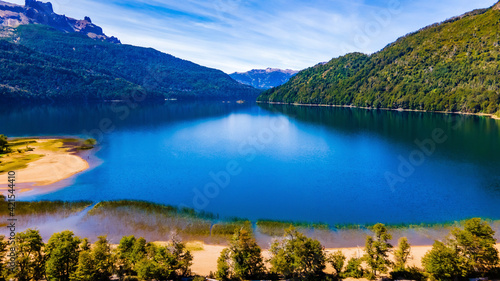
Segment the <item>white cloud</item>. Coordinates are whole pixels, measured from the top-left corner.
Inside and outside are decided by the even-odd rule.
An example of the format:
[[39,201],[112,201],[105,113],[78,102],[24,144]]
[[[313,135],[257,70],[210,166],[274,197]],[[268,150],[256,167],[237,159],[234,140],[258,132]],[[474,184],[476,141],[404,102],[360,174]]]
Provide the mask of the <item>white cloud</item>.
[[[399,0],[315,0],[311,1],[285,0],[266,1],[262,0],[161,0],[110,0],[106,1],[90,0],[52,0],[55,12],[78,18],[90,16],[94,22],[102,27],[106,34],[118,37],[124,43],[153,48],[196,63],[228,72],[270,67],[298,69],[302,69],[344,54],[347,52],[358,51],[370,53],[377,51],[401,36],[425,26],[477,8],[487,7],[495,4],[496,0],[444,0],[440,1],[426,0],[421,1]],[[393,3],[400,3],[400,9],[391,9]],[[22,4],[23,0],[15,0],[11,2]]]

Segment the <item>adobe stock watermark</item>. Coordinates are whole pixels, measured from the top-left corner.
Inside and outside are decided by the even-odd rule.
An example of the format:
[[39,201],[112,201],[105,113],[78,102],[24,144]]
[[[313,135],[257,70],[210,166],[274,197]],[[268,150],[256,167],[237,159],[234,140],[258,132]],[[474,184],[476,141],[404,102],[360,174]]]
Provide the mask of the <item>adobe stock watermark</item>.
[[372,19],[364,24],[354,35],[352,38],[352,44],[344,43],[342,44],[342,48],[345,53],[349,53],[355,50],[362,50],[367,48],[372,43],[374,39],[381,35],[385,28],[389,27],[393,21],[394,17],[402,13],[402,6],[400,0],[388,0],[386,8],[375,11],[372,12]]
[[244,170],[244,163],[249,163],[255,160],[259,152],[264,150],[266,146],[273,142],[287,127],[289,123],[288,119],[283,116],[270,120],[269,125],[261,130],[258,134],[249,137],[238,145],[238,154],[245,160],[234,160],[228,161],[224,168],[217,172],[210,171],[208,174],[211,180],[211,181],[201,188],[193,188],[194,195],[192,204],[197,211],[200,211],[204,209],[209,205],[211,200],[215,199],[220,193],[223,190],[230,185],[233,178],[239,176]]
[[[410,152],[408,156],[398,155],[398,162],[399,162],[396,172],[391,172],[387,171],[384,175],[386,181],[391,190],[394,192],[398,184],[402,184],[416,172],[416,169],[424,164],[428,158],[432,156],[436,151],[439,145],[444,144],[449,138],[444,129],[440,128],[435,128],[429,137],[423,140],[418,139],[414,140],[416,148]],[[465,119],[464,115],[460,115],[458,121],[454,116],[450,116],[451,118],[447,119],[447,123],[457,122],[451,126],[451,130],[457,130],[462,126]]]
[[[138,108],[141,102],[145,101],[147,97],[147,93],[145,92],[136,90],[130,95],[121,97],[121,100],[112,103],[111,107],[111,111],[115,114],[118,119],[122,121],[126,119],[130,116],[132,110],[134,110]],[[112,133],[116,129],[115,122],[110,118],[102,118],[98,123],[96,128],[89,130],[83,130],[82,134],[88,137],[95,139],[99,144],[104,140],[104,135]]]

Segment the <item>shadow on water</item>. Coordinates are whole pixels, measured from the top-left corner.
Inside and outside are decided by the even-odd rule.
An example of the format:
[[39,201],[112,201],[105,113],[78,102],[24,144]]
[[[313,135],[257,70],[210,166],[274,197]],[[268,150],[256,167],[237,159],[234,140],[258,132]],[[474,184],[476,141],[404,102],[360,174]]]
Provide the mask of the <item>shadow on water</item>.
[[11,136],[25,136],[78,135],[84,135],[86,131],[90,133],[99,128],[104,119],[109,120],[114,130],[157,127],[167,123],[171,123],[225,116],[237,111],[254,106],[253,102],[241,104],[233,102],[209,101],[167,101],[159,103],[152,102],[132,104],[111,102],[72,104],[0,104],[0,133],[7,134]]
[[258,106],[266,110],[288,116],[302,122],[327,127],[347,135],[365,133],[374,134],[394,143],[414,144],[415,140],[422,140],[432,137],[434,129],[442,129],[448,138],[446,142],[439,146],[439,150],[451,152],[448,156],[453,158],[453,152],[459,151],[460,160],[468,160],[463,158],[465,156],[471,159],[480,159],[497,163],[500,158],[500,120],[495,120],[491,118],[471,115],[450,114],[379,110],[370,110],[354,108],[334,107],[322,107],[267,104],[259,103]]

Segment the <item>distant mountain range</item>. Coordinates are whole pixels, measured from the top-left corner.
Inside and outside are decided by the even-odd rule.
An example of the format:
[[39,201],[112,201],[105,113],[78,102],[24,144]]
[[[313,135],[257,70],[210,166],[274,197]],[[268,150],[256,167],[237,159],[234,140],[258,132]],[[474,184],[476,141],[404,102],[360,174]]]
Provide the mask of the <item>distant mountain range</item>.
[[191,99],[255,100],[261,91],[249,86],[240,84],[221,71],[201,66],[152,49],[120,44],[118,39],[106,36],[98,26],[92,23],[88,16],[83,20],[77,20],[53,13],[52,4],[31,0],[26,0],[25,7],[0,1],[0,101],[15,99],[20,100],[47,100],[64,101],[125,99],[131,96],[140,96],[140,99],[164,99],[168,98]]
[[500,2],[490,8],[478,10],[432,25],[400,38],[380,51],[371,55],[355,53],[336,58],[325,64],[320,64],[302,71],[285,84],[266,91],[258,98],[259,101],[268,102],[354,106],[360,107],[457,112],[500,114]]
[[233,79],[243,84],[249,85],[255,88],[260,89],[268,89],[276,87],[281,85],[289,81],[291,77],[292,77],[298,73],[298,71],[288,69],[284,70],[271,68],[260,70],[255,69],[247,72],[237,72],[230,74]]

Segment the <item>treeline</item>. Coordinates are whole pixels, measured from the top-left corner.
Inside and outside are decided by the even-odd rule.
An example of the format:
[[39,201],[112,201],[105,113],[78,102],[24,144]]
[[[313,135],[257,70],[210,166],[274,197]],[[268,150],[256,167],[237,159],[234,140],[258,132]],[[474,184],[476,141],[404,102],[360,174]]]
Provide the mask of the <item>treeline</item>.
[[[319,241],[307,237],[293,228],[288,229],[282,239],[274,241],[270,249],[269,269],[265,268],[261,250],[249,233],[245,229],[234,235],[229,247],[224,250],[218,260],[217,272],[213,276],[220,280],[253,280],[257,279],[274,280],[290,279],[295,280],[334,280],[346,278],[366,278],[372,280],[383,274],[389,274],[393,280],[466,280],[473,277],[500,277],[499,254],[495,246],[496,242],[493,231],[487,222],[475,217],[465,222],[463,229],[457,228],[453,229],[448,239],[444,242],[436,241],[432,249],[422,259],[423,269],[406,265],[411,255],[411,247],[406,237],[400,238],[396,249],[389,242],[393,237],[382,223],[372,226],[373,236],[367,236],[363,256],[348,258],[340,251],[328,254]],[[324,271],[328,263],[335,269],[334,275],[328,275]],[[388,257],[391,252],[394,258]]]
[[[423,269],[407,265],[411,255],[411,247],[406,237],[400,238],[396,247],[390,244],[392,236],[383,224],[378,224],[372,227],[373,236],[366,236],[364,255],[347,258],[341,250],[329,254],[319,241],[306,236],[293,227],[286,230],[282,238],[276,240],[271,244],[269,260],[265,260],[261,249],[249,230],[242,228],[234,234],[228,247],[223,250],[218,258],[216,271],[207,276],[221,280],[254,280],[258,279],[273,280],[337,280],[345,278],[363,278],[373,279],[388,273],[393,280],[466,280],[470,278],[483,277],[500,278],[499,254],[495,246],[494,232],[487,222],[475,217],[465,222],[463,228],[454,228],[444,242],[436,241],[432,248],[422,259]],[[191,271],[193,256],[184,243],[174,237],[170,242],[163,246],[132,236],[124,236],[116,247],[112,246],[105,236],[100,236],[92,246],[87,238],[81,239],[69,231],[55,233],[45,244],[37,230],[29,229],[15,235],[15,245],[2,237],[0,245],[0,253],[3,261],[0,265],[1,279],[27,280],[96,281],[113,279],[126,280],[205,280],[206,277],[194,276]],[[336,271],[332,275],[324,272],[328,264]]]
[[184,244],[175,238],[166,246],[159,246],[153,243],[149,243],[143,238],[136,238],[132,236],[123,237],[117,247],[113,249],[106,237],[101,235],[92,246],[87,238],[81,239],[69,230],[53,234],[46,244],[37,230],[29,229],[15,235],[15,243],[10,244],[9,240],[2,239],[0,246],[3,263],[1,264],[2,280],[12,279],[21,281],[26,280],[95,281],[109,280],[113,275],[121,280],[179,280],[183,277],[191,276],[190,268],[193,257]]
[[500,19],[500,10],[490,10],[473,13],[437,25],[431,26],[399,39],[382,50],[370,56],[358,53],[349,54],[332,60],[326,64],[313,67],[300,72],[286,84],[264,92],[258,99],[259,101],[310,104],[345,105],[374,108],[406,109],[438,111],[500,114],[500,85],[498,81],[500,57],[498,23]]
[[6,34],[4,39],[0,40],[0,76],[2,80],[0,95],[1,99],[70,101],[74,100],[107,100],[133,98],[140,101],[170,98],[189,99],[255,99],[260,92],[249,86],[240,84],[221,71],[204,67],[152,49],[97,41],[77,33],[64,33],[44,25],[22,25],[8,32],[0,29],[0,33]]

